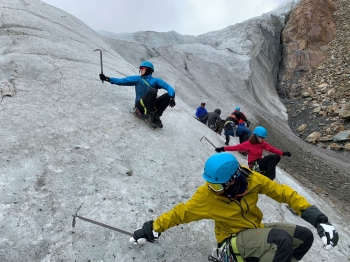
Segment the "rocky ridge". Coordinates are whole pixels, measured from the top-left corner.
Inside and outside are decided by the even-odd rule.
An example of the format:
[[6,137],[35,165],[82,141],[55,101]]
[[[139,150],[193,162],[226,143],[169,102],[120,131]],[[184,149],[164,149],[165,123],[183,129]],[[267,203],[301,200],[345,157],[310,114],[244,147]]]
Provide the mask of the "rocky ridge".
[[314,0],[304,0],[291,13],[287,19],[282,35],[283,52],[282,69],[280,73],[277,90],[288,111],[290,128],[302,139],[326,150],[333,150],[346,155],[350,155],[350,43],[350,1],[344,0],[321,0],[322,4]]

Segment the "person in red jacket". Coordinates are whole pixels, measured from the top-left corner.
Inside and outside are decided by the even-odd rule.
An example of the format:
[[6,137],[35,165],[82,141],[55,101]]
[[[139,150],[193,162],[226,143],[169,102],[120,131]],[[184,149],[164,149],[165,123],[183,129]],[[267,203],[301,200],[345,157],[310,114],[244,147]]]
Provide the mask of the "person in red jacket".
[[[215,148],[216,152],[231,151],[248,151],[248,162],[249,168],[253,170],[263,174],[272,180],[276,179],[275,178],[276,172],[276,167],[280,160],[282,156],[286,156],[290,157],[291,153],[287,151],[283,151],[274,147],[269,144],[264,140],[267,136],[267,130],[261,126],[257,126],[250,137],[246,142],[234,146],[230,146]],[[266,156],[262,155],[264,150],[274,153]]]

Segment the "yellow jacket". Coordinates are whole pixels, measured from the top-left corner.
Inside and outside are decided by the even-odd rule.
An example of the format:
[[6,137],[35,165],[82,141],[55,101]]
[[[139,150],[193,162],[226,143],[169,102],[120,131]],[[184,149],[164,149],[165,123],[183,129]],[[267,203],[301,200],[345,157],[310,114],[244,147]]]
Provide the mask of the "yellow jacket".
[[174,226],[181,224],[204,219],[211,219],[215,221],[215,233],[218,243],[222,242],[233,234],[236,234],[245,229],[257,228],[261,228],[265,227],[262,223],[263,214],[257,206],[258,198],[258,194],[264,194],[280,203],[286,203],[300,214],[306,209],[311,206],[304,197],[300,195],[294,190],[287,185],[283,184],[281,185],[260,174],[245,167],[242,168],[250,174],[247,178],[248,186],[246,195],[242,197],[240,201],[234,200],[230,200],[226,197],[220,196],[210,189],[206,183],[199,187],[190,200],[185,203],[181,203],[177,205],[171,210],[159,216],[153,223],[153,230],[160,233]]

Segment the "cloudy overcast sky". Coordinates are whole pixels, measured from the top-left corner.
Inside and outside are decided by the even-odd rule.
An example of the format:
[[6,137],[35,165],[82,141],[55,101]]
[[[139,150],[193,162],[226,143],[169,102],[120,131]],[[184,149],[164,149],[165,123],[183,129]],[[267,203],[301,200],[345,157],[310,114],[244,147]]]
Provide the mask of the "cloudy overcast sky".
[[287,0],[256,0],[252,1],[240,0],[160,0],[132,0],[128,1],[122,0],[77,0],[73,1],[69,0],[45,0],[44,2],[66,11],[81,20],[94,30],[103,30],[116,33],[143,31],[150,31],[165,32],[173,30],[181,34],[196,35],[218,30],[273,10]]

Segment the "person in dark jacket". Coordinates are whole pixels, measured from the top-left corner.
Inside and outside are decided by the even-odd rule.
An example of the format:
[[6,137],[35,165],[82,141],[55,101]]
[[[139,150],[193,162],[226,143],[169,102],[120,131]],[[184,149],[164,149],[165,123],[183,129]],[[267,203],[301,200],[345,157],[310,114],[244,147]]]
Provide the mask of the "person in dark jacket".
[[[239,137],[239,140],[240,144],[248,140],[251,134],[250,128],[245,127],[245,124],[241,125],[239,121],[243,121],[243,123],[247,123],[247,126],[249,127],[250,123],[246,118],[243,113],[239,112],[240,111],[236,111],[226,118],[224,126],[224,133],[226,140],[225,144],[229,146],[230,136],[234,137],[235,135]],[[245,155],[246,155],[246,152],[240,152]]]
[[214,230],[218,246],[217,250],[218,258],[210,256],[210,261],[265,262],[293,262],[301,260],[312,246],[314,239],[312,231],[306,227],[290,223],[277,222],[263,223],[263,214],[258,205],[259,196],[263,194],[280,203],[288,203],[302,219],[306,221],[316,228],[319,236],[325,249],[330,249],[336,247],[340,237],[334,226],[329,221],[328,217],[315,206],[308,202],[307,199],[286,184],[281,185],[252,170],[240,165],[235,157],[229,153],[221,153],[210,156],[205,163],[202,177],[206,182],[200,186],[190,199],[185,203],[180,203],[154,220],[150,220],[144,223],[142,228],[135,231],[129,241],[134,244],[145,244],[146,240],[153,241],[159,238],[162,232],[179,225],[205,219],[215,220]]
[[205,103],[203,101],[200,106],[197,108],[196,112],[196,116],[200,122],[203,122],[201,123],[206,124],[208,119],[207,114],[208,116],[208,113],[205,107]]
[[[154,72],[154,66],[150,61],[145,61],[140,64],[139,69],[140,75],[130,76],[123,78],[114,78],[105,76],[103,73],[99,75],[101,80],[109,82],[113,84],[125,86],[135,86],[135,93],[136,91],[134,114],[140,117],[143,117],[147,124],[152,128],[162,128],[163,125],[160,119],[164,111],[168,106],[173,107],[176,105],[175,100],[175,92],[174,88],[161,79],[152,77],[152,73]],[[164,89],[168,92],[158,97],[157,96],[158,89]]]
[[212,112],[209,112],[208,115],[208,126],[217,133],[221,135],[221,134],[225,121],[220,118],[221,111],[220,109],[216,109]]
[[[248,163],[249,167],[255,171],[259,172],[263,174],[272,180],[276,179],[275,178],[276,172],[276,167],[280,160],[282,156],[286,156],[290,157],[291,153],[287,151],[283,151],[272,146],[265,141],[265,139],[267,136],[267,130],[261,126],[257,126],[250,137],[246,142],[234,146],[230,146],[215,148],[215,152],[232,151],[248,151]],[[274,153],[263,157],[263,151],[265,150]]]
[[[238,125],[241,126],[246,126],[246,123],[248,128],[250,124],[249,120],[247,124],[241,117],[238,121]],[[245,114],[240,110],[240,107],[236,107],[233,113],[235,113],[239,112],[246,118]]]

